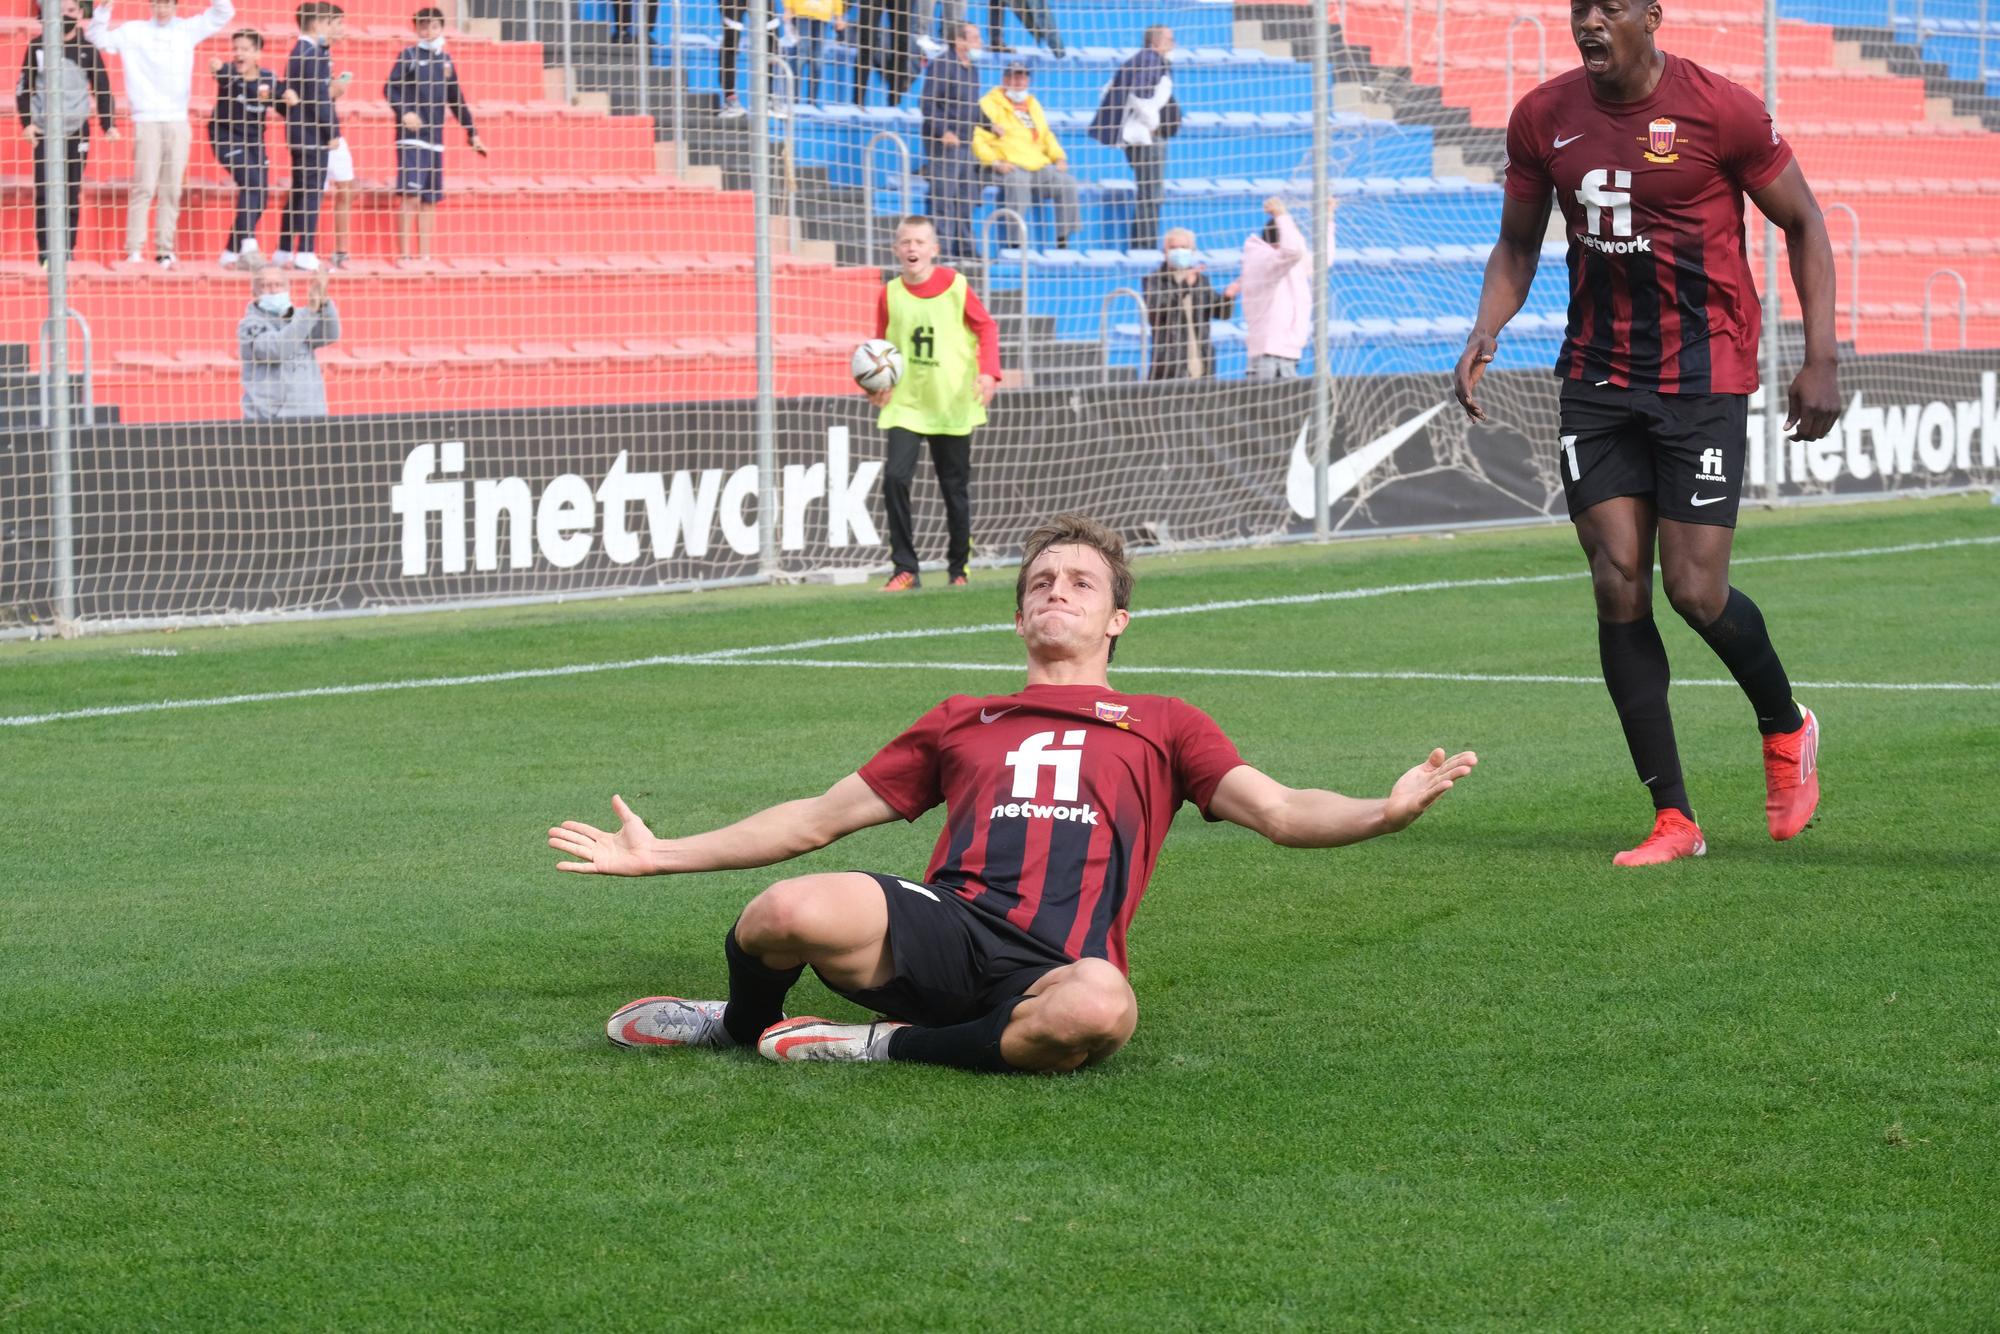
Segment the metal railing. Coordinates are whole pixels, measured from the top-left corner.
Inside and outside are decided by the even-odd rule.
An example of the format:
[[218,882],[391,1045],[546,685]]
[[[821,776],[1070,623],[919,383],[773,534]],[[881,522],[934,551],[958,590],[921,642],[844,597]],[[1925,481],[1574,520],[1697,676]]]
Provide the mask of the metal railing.
[[1135,371],[1135,379],[1142,381],[1146,380],[1150,364],[1151,342],[1150,318],[1143,296],[1136,290],[1128,286],[1120,286],[1107,293],[1100,306],[1099,335],[1101,354],[1100,383],[1109,385],[1112,378],[1110,317],[1113,305],[1122,298],[1131,300],[1139,312],[1141,333],[1140,354]]
[[1533,25],[1537,35],[1537,86],[1547,80],[1547,28],[1540,18],[1532,15],[1519,15],[1509,24],[1505,40],[1505,104],[1511,108],[1515,103],[1515,42],[1517,29],[1524,24]]
[[[41,420],[45,428],[53,425],[53,410],[58,394],[68,395],[67,375],[60,374],[52,364],[52,343],[53,327],[58,317],[51,315],[42,321],[40,329],[40,352],[41,358],[40,397]],[[94,379],[91,329],[85,318],[73,308],[66,307],[61,318],[78,326],[82,336],[82,361],[80,372],[82,396],[80,425],[94,426]],[[66,369],[73,373],[79,369],[72,359]]]
[[1032,382],[1032,349],[1029,307],[1031,234],[1027,221],[1018,211],[1005,207],[998,207],[981,222],[978,250],[982,259],[990,268],[996,257],[990,246],[993,226],[1003,219],[1010,220],[1018,233],[1020,244],[1019,333],[1021,370],[1024,383]]
[[1947,267],[1935,270],[1927,277],[1923,290],[1923,351],[1932,351],[1932,323],[1933,313],[1932,290],[1935,280],[1946,276],[1956,282],[1958,290],[1958,347],[1962,351],[1968,344],[1968,318],[1969,288],[1963,275],[1955,269]]
[[898,219],[912,216],[912,157],[907,143],[900,134],[892,130],[879,130],[866,141],[863,152],[864,187],[868,212],[872,218],[874,211],[875,169],[875,150],[878,143],[888,140],[894,149],[900,164],[896,178],[899,204]]
[[1848,204],[1837,202],[1823,206],[1822,214],[1831,214],[1836,211],[1846,213],[1850,223],[1848,297],[1849,310],[1849,342],[1858,341],[1860,310],[1860,270],[1861,224],[1856,210]]

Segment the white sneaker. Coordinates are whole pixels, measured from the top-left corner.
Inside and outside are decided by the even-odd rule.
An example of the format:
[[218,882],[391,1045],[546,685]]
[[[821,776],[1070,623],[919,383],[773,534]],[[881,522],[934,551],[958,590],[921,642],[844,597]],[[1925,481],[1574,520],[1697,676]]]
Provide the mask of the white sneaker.
[[235,268],[240,260],[237,252],[226,250],[221,253],[217,261],[220,267],[227,269]]
[[624,1047],[667,1046],[724,1047],[734,1045],[722,1023],[726,1000],[689,1000],[673,997],[648,997],[629,1003],[611,1015],[606,1025],[607,1036],[612,1043]]
[[269,262],[280,267],[287,267],[291,265],[295,255],[289,250],[279,249],[271,253]]
[[172,254],[158,256],[156,263],[161,270],[174,270],[177,266],[177,260]]
[[300,271],[317,272],[322,268],[322,264],[316,254],[309,252],[296,254],[292,259],[292,266]]
[[758,1041],[758,1053],[768,1059],[781,1062],[816,1061],[874,1061],[887,1059],[887,1038],[896,1030],[909,1025],[885,1020],[859,1024],[841,1024],[814,1017],[800,1017],[779,1022],[766,1029]]
[[129,265],[140,265],[144,263],[144,256],[139,252],[131,252],[126,256],[125,263]]
[[790,118],[790,110],[786,104],[773,101],[771,104],[769,113],[772,120],[785,121]]
[[732,97],[725,101],[717,116],[718,120],[732,120],[745,118],[748,113],[739,100]]
[[243,244],[240,254],[240,263],[246,267],[255,267],[261,265],[263,258],[255,239],[247,239]]

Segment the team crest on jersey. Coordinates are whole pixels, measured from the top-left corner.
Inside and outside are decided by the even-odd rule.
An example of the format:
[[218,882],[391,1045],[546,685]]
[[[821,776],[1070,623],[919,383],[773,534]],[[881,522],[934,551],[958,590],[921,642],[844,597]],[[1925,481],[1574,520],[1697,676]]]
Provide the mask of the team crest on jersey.
[[1654,119],[1649,125],[1646,141],[1648,148],[1644,155],[1648,161],[1660,164],[1676,163],[1679,155],[1675,152],[1677,125],[1672,119],[1661,117]]
[[1128,718],[1129,706],[1099,701],[1095,703],[1095,715],[1099,720],[1114,724],[1122,729],[1129,729]]

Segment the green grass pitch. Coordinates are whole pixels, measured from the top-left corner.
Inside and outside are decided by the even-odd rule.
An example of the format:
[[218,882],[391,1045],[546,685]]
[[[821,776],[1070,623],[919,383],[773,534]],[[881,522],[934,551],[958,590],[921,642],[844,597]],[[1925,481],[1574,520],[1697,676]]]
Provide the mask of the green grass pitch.
[[[1992,1330],[2000,1314],[2000,511],[1979,498],[1745,514],[1737,570],[1824,727],[1822,821],[1790,846],[1767,840],[1750,710],[1703,645],[1664,609],[1682,750],[1709,857],[1641,873],[1608,865],[1649,823],[1598,674],[1587,583],[1565,529],[1148,559],[1114,683],[1206,706],[1252,761],[1285,781],[1375,795],[1433,744],[1478,749],[1479,771],[1407,834],[1342,851],[1290,852],[1183,811],[1131,935],[1140,1031],[1114,1061],[1075,1077],[1002,1079],[912,1066],[776,1068],[744,1054],[619,1052],[602,1039],[604,1016],[635,995],[719,991],[721,937],[741,904],[779,871],[620,882],[557,875],[542,831],[565,816],[605,823],[616,790],[665,833],[707,827],[833,782],[944,694],[1014,689],[1022,658],[1012,634],[913,635],[720,660],[351,695],[297,695],[315,687],[505,673],[1010,620],[1011,573],[890,600],[870,590],[770,589],[497,611],[0,645],[0,715],[10,720],[140,703],[270,694],[262,701],[0,725],[0,1328],[1266,1329],[1276,1328]],[[796,866],[922,871],[936,815],[863,833]],[[1281,605],[1282,596],[1474,579],[1497,582]],[[791,1012],[857,1015],[808,979]],[[1574,680],[1384,679],[1395,671]],[[1260,605],[1147,617],[1217,599]]]

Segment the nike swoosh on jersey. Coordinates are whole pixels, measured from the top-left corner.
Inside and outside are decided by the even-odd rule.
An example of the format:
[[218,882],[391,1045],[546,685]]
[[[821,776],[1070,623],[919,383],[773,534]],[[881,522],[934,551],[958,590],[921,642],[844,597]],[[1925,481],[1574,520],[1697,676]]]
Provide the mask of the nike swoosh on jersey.
[[980,721],[984,724],[990,723],[1016,710],[1019,706],[1011,706],[1002,710],[991,712],[982,707],[980,714]]
[[1690,504],[1696,507],[1701,507],[1721,502],[1728,497],[1720,496],[1704,498],[1697,495],[1691,496]]
[[1585,136],[1580,133],[1578,134],[1564,138],[1559,136],[1554,138],[1554,148],[1559,150]]

